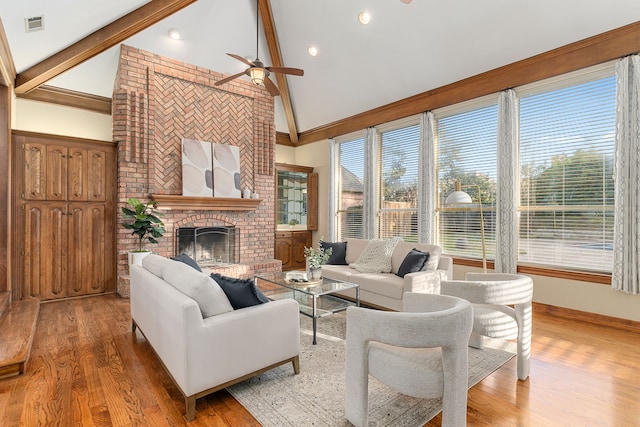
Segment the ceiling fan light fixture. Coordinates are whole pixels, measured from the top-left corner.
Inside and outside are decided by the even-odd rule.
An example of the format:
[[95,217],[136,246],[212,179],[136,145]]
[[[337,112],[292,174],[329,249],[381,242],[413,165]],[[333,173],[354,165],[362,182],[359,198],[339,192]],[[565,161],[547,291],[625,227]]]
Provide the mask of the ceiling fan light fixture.
[[261,85],[266,77],[266,74],[265,69],[256,67],[251,67],[249,70],[249,75],[253,84],[257,86]]

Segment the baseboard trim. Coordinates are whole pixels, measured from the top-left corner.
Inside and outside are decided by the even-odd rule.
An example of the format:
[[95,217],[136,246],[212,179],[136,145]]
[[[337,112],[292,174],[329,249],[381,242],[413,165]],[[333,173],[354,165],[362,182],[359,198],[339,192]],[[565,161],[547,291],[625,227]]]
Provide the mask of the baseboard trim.
[[533,311],[544,314],[557,317],[591,323],[596,325],[613,328],[635,333],[640,333],[640,322],[636,321],[609,316],[600,314],[581,311],[573,309],[533,302]]

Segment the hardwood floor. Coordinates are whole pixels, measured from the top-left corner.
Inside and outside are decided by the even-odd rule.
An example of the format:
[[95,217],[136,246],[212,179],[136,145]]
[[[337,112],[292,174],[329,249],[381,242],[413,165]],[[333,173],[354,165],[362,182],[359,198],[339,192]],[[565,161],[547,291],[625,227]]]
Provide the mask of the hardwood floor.
[[[131,336],[128,300],[111,295],[47,303],[42,305],[30,359],[25,375],[0,380],[0,426],[80,425],[85,426],[170,426],[185,425],[183,399],[144,340]],[[524,382],[516,380],[515,358],[469,391],[468,426],[640,426],[640,338],[638,334],[572,320],[563,319],[537,312],[534,316],[533,360],[530,379]],[[226,392],[222,392],[197,400],[196,418],[189,426],[259,426],[256,420]],[[440,426],[439,415],[427,426]]]

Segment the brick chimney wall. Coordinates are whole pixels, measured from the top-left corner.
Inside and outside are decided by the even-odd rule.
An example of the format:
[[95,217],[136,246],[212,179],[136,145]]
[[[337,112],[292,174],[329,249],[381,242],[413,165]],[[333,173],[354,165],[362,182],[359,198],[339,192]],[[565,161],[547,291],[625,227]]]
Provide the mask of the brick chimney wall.
[[[221,226],[234,226],[240,229],[240,263],[223,268],[221,273],[239,277],[251,277],[258,273],[277,271],[281,269],[281,262],[274,259],[274,172],[275,146],[274,101],[265,89],[240,78],[219,87],[214,87],[215,82],[223,78],[222,74],[134,48],[122,44],[113,97],[113,136],[118,145],[118,212],[131,196],[145,201],[153,195],[182,195],[181,139],[185,138],[239,146],[241,173],[241,189],[247,187],[258,194],[261,201],[255,211],[173,210],[163,211],[167,232],[157,245],[147,244],[147,248],[158,254],[169,257],[175,255],[175,230],[180,227]],[[129,294],[127,252],[136,246],[136,240],[122,226],[117,229],[117,253],[118,293],[126,298]]]

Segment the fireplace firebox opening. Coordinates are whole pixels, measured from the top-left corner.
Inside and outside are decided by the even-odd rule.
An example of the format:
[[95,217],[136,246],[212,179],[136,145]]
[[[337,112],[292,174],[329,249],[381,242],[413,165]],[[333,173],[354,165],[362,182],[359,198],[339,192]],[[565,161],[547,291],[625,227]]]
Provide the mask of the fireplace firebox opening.
[[215,266],[239,263],[239,236],[235,227],[229,226],[219,226],[217,227],[183,227],[178,229],[176,235],[176,255],[187,254],[192,258],[201,266]]

